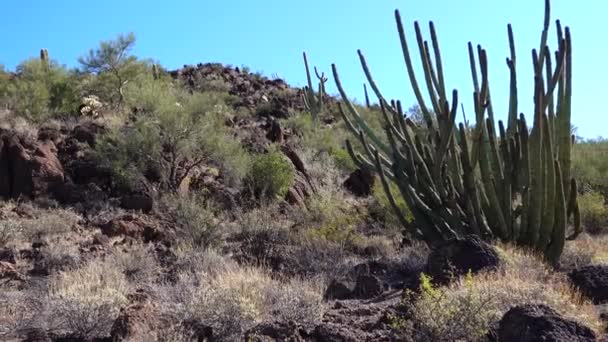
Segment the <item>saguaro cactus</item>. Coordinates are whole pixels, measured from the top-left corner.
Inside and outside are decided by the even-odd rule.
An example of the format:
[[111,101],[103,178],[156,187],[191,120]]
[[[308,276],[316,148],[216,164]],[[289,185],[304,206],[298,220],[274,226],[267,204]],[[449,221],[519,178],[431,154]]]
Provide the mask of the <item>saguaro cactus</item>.
[[[469,42],[469,53],[474,92],[473,101],[476,123],[472,131],[455,122],[458,105],[458,90],[453,90],[450,95],[446,90],[439,43],[433,22],[429,23],[431,42],[424,40],[418,22],[414,26],[428,99],[424,97],[414,69],[408,43],[399,12],[394,12],[410,83],[427,127],[420,127],[405,115],[398,101],[387,101],[377,87],[362,53],[358,52],[368,83],[378,98],[386,126],[386,135],[373,131],[350,101],[342,86],[336,66],[332,65],[333,75],[344,104],[340,110],[347,125],[357,137],[362,148],[358,153],[348,140],[348,151],[359,166],[377,171],[390,202],[409,233],[432,244],[454,236],[476,234],[488,239],[497,238],[533,248],[543,253],[548,261],[554,264],[558,262],[565,242],[568,219],[574,214],[575,230],[569,238],[574,238],[580,231],[575,181],[570,178],[571,126],[572,52],[570,30],[556,21],[558,48],[552,56],[547,44],[550,21],[550,1],[546,0],[544,21],[539,50],[532,50],[534,73],[534,107],[532,127],[529,131],[525,116],[518,113],[518,101],[515,46],[512,28],[508,26],[510,53],[507,63],[510,74],[510,84],[507,126],[501,121],[495,122],[488,78],[488,63],[486,51],[478,45],[476,49]],[[407,224],[393,196],[402,196],[414,216],[414,224]],[[399,189],[399,195],[391,192],[388,182],[395,182]]]
[[44,48],[40,50],[40,59],[45,67],[48,68],[49,66],[49,59],[48,50]]
[[307,78],[307,83],[308,85],[304,87],[303,92],[303,98],[306,109],[310,112],[312,116],[314,121],[316,121],[318,116],[324,109],[325,84],[328,80],[324,73],[319,74],[319,73],[316,67],[314,67],[315,76],[316,76],[319,82],[318,89],[318,93],[315,93],[312,83],[312,80],[308,64],[306,53],[304,51],[303,55],[305,66]]

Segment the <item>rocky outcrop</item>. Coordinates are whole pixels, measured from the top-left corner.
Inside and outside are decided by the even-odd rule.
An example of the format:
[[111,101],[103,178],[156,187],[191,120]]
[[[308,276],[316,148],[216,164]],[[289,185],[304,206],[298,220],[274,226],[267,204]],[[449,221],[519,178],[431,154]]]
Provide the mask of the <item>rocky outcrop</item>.
[[312,341],[308,333],[305,329],[294,322],[290,321],[291,322],[277,322],[263,323],[251,329],[245,333],[244,341],[257,342],[272,342],[276,341],[297,342]]
[[38,141],[18,135],[14,132],[0,130],[0,197],[9,198],[29,197],[34,198],[46,194],[50,188],[64,181],[64,170],[57,156],[57,148],[51,140]]
[[112,219],[104,223],[100,226],[102,234],[103,234],[109,237],[127,237],[143,241],[143,242],[160,241],[165,238],[165,234],[162,233],[155,224],[149,222],[144,218],[136,215],[126,214]]
[[355,195],[361,197],[366,197],[371,195],[372,190],[375,180],[374,173],[367,169],[357,169],[351,173],[344,183],[345,188]]
[[181,69],[170,72],[173,77],[183,80],[191,89],[199,91],[214,90],[220,90],[227,91],[238,98],[234,103],[234,107],[242,107],[253,109],[264,106],[264,111],[260,110],[260,115],[267,115],[275,117],[286,117],[291,109],[300,111],[305,109],[303,100],[301,96],[301,90],[289,87],[283,79],[270,79],[241,70],[216,63],[207,63],[185,66]]
[[596,335],[591,329],[581,324],[565,318],[549,307],[542,305],[534,305],[530,304],[512,308],[504,315],[499,324],[497,335],[499,342],[509,342],[514,341],[525,342],[542,341],[565,342],[587,342],[596,341]]
[[498,267],[501,261],[498,253],[494,247],[483,241],[478,236],[466,236],[462,238],[451,239],[436,245],[429,255],[426,272],[432,279],[434,283],[441,284],[446,284],[453,277],[458,277],[467,274],[470,270],[473,274],[483,270],[490,270]]
[[588,265],[571,271],[568,275],[571,281],[583,294],[589,298],[596,304],[603,304],[608,303],[608,265]]

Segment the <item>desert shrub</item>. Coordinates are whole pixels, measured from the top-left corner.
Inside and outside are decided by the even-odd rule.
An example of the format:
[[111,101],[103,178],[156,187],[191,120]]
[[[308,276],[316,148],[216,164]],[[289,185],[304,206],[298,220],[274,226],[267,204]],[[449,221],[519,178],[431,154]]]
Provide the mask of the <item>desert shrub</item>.
[[40,248],[34,267],[32,272],[44,275],[50,274],[54,274],[60,271],[70,270],[78,267],[82,259],[79,250],[79,246],[72,241],[65,239],[65,236],[57,236]]
[[346,150],[344,145],[348,134],[343,127],[339,126],[336,127],[332,126],[325,127],[313,121],[311,116],[304,113],[299,113],[284,120],[283,124],[294,132],[298,138],[302,149],[307,149],[318,152],[319,154],[324,153],[330,155],[338,169],[345,172],[353,171],[356,167],[350,156]]
[[123,274],[125,275],[128,281],[139,286],[153,282],[160,273],[160,266],[150,245],[137,244],[129,247],[128,249],[114,250],[110,258],[109,262]]
[[162,309],[176,316],[196,318],[212,326],[214,333],[221,340],[238,340],[246,330],[261,322],[268,320],[292,320],[302,324],[309,325],[320,319],[324,309],[321,291],[315,285],[303,280],[296,279],[285,281],[274,280],[260,268],[242,267],[231,261],[226,261],[223,268],[218,271],[199,269],[193,273],[187,272],[180,273],[178,280],[175,284],[165,284],[155,288],[154,293],[165,304]]
[[237,185],[247,172],[249,164],[249,155],[244,151],[239,142],[233,139],[223,120],[227,108],[223,101],[223,95],[215,93],[191,94],[184,90],[148,77],[142,79],[141,87],[126,87],[125,91],[127,102],[138,109],[138,116],[135,123],[130,126],[117,128],[104,137],[96,148],[100,158],[114,170],[118,179],[122,179],[126,185],[131,185],[149,169],[161,169],[161,182],[167,189],[177,190],[183,180],[187,178],[193,169],[205,163],[217,163],[227,183]]
[[13,219],[2,219],[0,222],[0,247],[6,246],[8,244],[14,241],[18,235],[21,228],[17,222]]
[[2,220],[0,226],[0,236],[4,230],[8,236],[15,239],[20,239],[28,241],[41,240],[48,240],[50,237],[63,235],[73,230],[78,224],[81,218],[75,213],[71,211],[62,209],[46,209],[42,210],[37,210],[34,217],[28,218],[10,218],[6,220]]
[[127,295],[130,289],[126,276],[114,265],[107,261],[93,260],[80,268],[70,271],[62,272],[50,280],[48,297],[45,307],[44,316],[40,317],[48,322],[50,330],[60,332],[65,335],[73,335],[84,339],[108,335],[111,327],[119,312],[120,307],[127,303]]
[[597,235],[591,236],[583,232],[577,239],[567,242],[565,246],[563,255],[561,259],[561,267],[566,270],[592,264],[599,264],[601,263],[608,264],[608,250],[606,247],[608,244],[608,235]]
[[420,295],[408,293],[404,298],[406,305],[412,309],[406,318],[394,319],[395,328],[407,335],[414,336],[414,340],[427,341],[481,340],[493,324],[499,321],[506,311],[513,306],[526,303],[543,304],[548,305],[566,317],[580,322],[598,331],[602,326],[597,313],[592,304],[582,299],[580,294],[576,293],[562,274],[554,273],[536,257],[519,250],[504,247],[500,250],[506,265],[497,271],[465,276],[444,287],[436,287],[428,276],[421,276]]
[[248,184],[256,194],[262,197],[267,198],[283,197],[287,192],[292,184],[295,176],[293,167],[290,161],[283,156],[279,151],[272,151],[268,153],[256,156],[253,160],[250,171],[248,175]]
[[[608,174],[608,139],[604,138],[599,138],[580,141],[573,145],[572,156],[572,174],[583,187],[589,187],[595,190],[602,190],[606,191],[608,188],[608,178],[604,175]],[[604,197],[608,194],[604,192]]]
[[8,108],[18,115],[37,122],[43,121],[54,115],[75,112],[78,103],[77,80],[76,76],[71,74],[63,67],[52,61],[46,63],[38,58],[33,58],[20,63],[16,69],[16,77],[11,80],[2,77],[0,89],[2,102],[6,103]]
[[216,217],[215,211],[211,204],[207,201],[199,194],[179,194],[168,196],[162,200],[163,211],[165,211],[177,228],[177,236],[183,243],[190,244],[197,247],[208,247],[217,246],[221,240],[222,233],[219,229],[219,221]]
[[598,192],[591,191],[583,194],[578,197],[578,202],[581,215],[581,221],[586,231],[592,234],[596,234],[608,232],[608,206],[606,205],[604,196]]

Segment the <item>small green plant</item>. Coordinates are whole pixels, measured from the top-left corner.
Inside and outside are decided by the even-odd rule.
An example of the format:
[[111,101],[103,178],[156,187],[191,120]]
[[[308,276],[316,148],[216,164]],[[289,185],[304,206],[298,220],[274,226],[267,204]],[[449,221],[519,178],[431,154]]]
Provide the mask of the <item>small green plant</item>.
[[295,176],[295,172],[291,162],[284,157],[279,151],[272,151],[265,154],[259,155],[254,158],[248,178],[249,184],[257,196],[268,198],[283,197],[287,192],[293,183]]
[[412,321],[397,317],[392,317],[392,327],[401,334],[413,336],[415,341],[476,341],[486,335],[490,322],[491,316],[484,314],[494,298],[490,294],[477,292],[474,288],[472,272],[468,272],[463,281],[462,293],[456,297],[444,288],[435,286],[432,282],[432,278],[422,272],[420,279],[420,290],[418,295],[410,291],[406,291],[403,298],[404,304],[412,308]]
[[197,247],[204,247],[204,248],[217,246],[220,241],[221,234],[213,207],[201,196],[197,194],[178,194],[169,196],[162,201],[166,211],[178,228],[177,231],[178,238],[187,244]]
[[579,198],[579,204],[582,224],[586,231],[592,234],[596,234],[608,232],[608,206],[606,205],[606,201],[603,195],[598,192],[592,191],[582,194]]

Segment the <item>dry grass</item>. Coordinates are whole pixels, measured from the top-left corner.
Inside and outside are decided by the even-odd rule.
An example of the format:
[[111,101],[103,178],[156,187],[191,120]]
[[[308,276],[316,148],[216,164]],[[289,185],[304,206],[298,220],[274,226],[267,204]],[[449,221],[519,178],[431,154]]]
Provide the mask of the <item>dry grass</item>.
[[29,206],[27,210],[30,216],[26,217],[20,217],[16,212],[19,206],[14,202],[3,202],[0,208],[0,245],[5,244],[16,244],[20,242],[30,242],[40,240],[44,241],[54,236],[65,236],[65,234],[76,229],[82,219],[79,215],[70,210],[57,208],[51,209],[45,209]]
[[304,324],[310,324],[321,318],[323,311],[322,292],[320,287],[307,281],[296,279],[281,281],[272,279],[267,272],[259,268],[243,266],[217,256],[213,256],[213,252],[207,251],[202,255],[213,259],[218,264],[216,269],[209,262],[198,269],[195,264],[189,268],[195,272],[181,272],[177,283],[157,286],[154,292],[157,299],[164,304],[163,309],[168,315],[187,318],[193,317],[211,325],[220,338],[227,340],[238,339],[248,329],[257,324],[266,320],[292,320]]
[[412,320],[405,322],[397,322],[400,329],[409,332],[419,340],[449,341],[458,340],[481,340],[492,325],[500,320],[504,313],[513,306],[526,303],[543,304],[548,305],[566,317],[580,322],[599,332],[603,328],[596,309],[591,303],[583,299],[571,286],[562,274],[554,273],[536,257],[520,250],[503,245],[500,250],[506,263],[499,271],[469,275],[445,287],[434,287],[427,280],[423,280],[421,294],[410,298],[412,302]]
[[60,273],[52,278],[49,283],[48,294],[43,315],[39,319],[47,322],[49,331],[56,331],[62,334],[73,335],[83,338],[87,338],[108,335],[112,324],[117,317],[120,307],[127,303],[127,296],[131,288],[125,275],[109,261],[96,259],[75,270]]
[[593,264],[608,264],[608,238],[608,234],[592,236],[585,234],[581,234],[576,240],[568,241],[565,246],[564,252],[561,258],[562,268],[568,269]]
[[137,244],[125,249],[115,250],[107,262],[110,264],[120,272],[126,276],[127,280],[136,286],[142,287],[156,280],[161,272],[161,268],[155,256],[151,245]]

